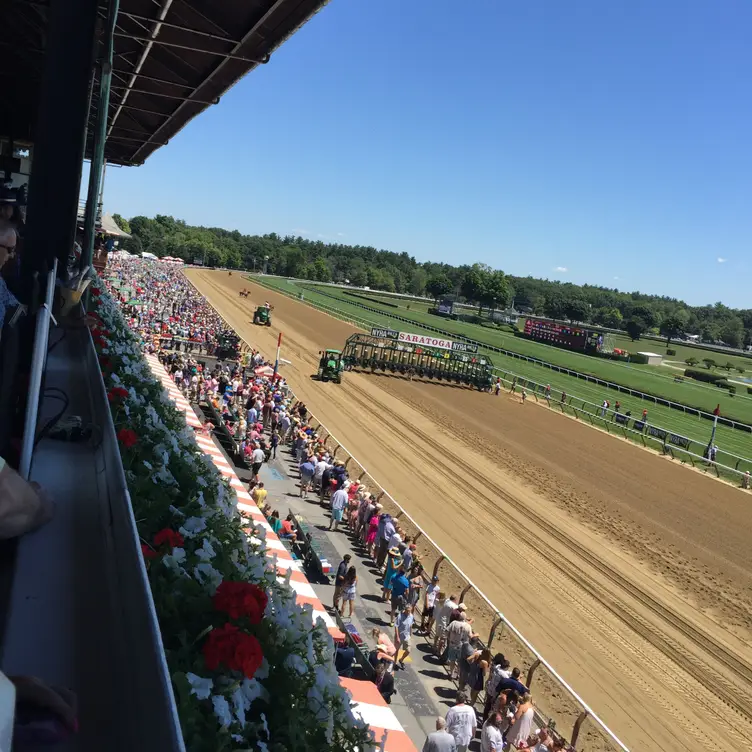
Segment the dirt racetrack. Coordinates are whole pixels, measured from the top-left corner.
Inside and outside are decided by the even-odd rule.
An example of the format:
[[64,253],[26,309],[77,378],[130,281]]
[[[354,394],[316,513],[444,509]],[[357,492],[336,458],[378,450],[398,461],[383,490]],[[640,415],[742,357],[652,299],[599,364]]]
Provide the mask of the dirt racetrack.
[[[313,381],[320,348],[341,346],[354,327],[247,281],[238,273],[187,270],[188,277],[247,342],[272,355],[279,330],[283,332],[284,373],[299,398],[368,469],[370,473],[423,527],[632,750],[752,749],[752,546],[750,540],[752,496],[532,403],[523,406],[503,392],[499,398],[463,388],[380,375],[345,373],[342,385]],[[271,328],[251,325],[252,309],[266,299],[275,306]],[[241,288],[252,289],[248,300],[237,295]],[[584,749],[598,748],[591,734]]]

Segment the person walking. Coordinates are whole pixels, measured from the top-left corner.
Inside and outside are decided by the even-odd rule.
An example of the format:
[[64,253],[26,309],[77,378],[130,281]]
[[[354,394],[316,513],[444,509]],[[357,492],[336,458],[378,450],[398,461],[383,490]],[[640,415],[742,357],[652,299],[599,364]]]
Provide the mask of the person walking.
[[[414,621],[412,606],[406,604],[402,608],[396,619],[395,630],[395,638],[394,642],[396,650],[396,659],[395,668],[405,669],[404,663],[410,653],[412,632],[412,628]],[[404,651],[400,658],[400,650]]]
[[333,601],[333,606],[335,610],[340,610],[340,605],[339,603],[342,596],[346,576],[351,558],[351,554],[345,554],[336,571],[335,578]]
[[446,718],[446,726],[449,733],[454,737],[457,748],[457,752],[467,752],[470,743],[474,737],[477,726],[477,721],[475,710],[467,704],[468,699],[465,692],[458,692],[456,699],[456,703],[448,712]]
[[428,734],[423,746],[422,752],[457,752],[457,746],[454,738],[446,729],[446,721],[440,717],[436,721],[436,730]]
[[357,576],[355,566],[350,566],[344,579],[342,594],[342,606],[340,610],[340,616],[344,617],[345,606],[347,603],[349,607],[348,618],[352,619],[355,598],[357,589]]
[[252,453],[252,472],[254,479],[258,482],[260,470],[265,458],[264,452],[257,443]]

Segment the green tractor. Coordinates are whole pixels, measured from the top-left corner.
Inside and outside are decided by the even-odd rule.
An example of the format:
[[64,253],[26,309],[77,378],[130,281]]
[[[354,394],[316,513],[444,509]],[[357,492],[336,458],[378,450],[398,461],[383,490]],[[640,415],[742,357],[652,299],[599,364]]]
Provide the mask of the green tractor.
[[260,325],[271,326],[271,308],[264,305],[256,308],[253,318],[253,324]]
[[341,383],[344,366],[344,362],[341,350],[332,349],[328,349],[320,353],[321,355],[317,376],[320,381],[332,381],[338,384]]

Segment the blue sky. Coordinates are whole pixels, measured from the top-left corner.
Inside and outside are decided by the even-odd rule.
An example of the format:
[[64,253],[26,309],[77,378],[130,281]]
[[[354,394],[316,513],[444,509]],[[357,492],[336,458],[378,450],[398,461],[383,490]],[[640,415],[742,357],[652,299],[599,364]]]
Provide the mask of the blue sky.
[[170,214],[192,223],[232,228],[251,233],[279,232],[405,251],[419,259],[457,263],[481,261],[513,274],[539,276],[672,295],[696,304],[719,300],[736,307],[751,307],[752,253],[752,101],[750,97],[752,4],[747,0],[377,0],[335,0],[273,55],[270,64],[253,72],[139,168],[108,169],[105,208],[126,216]]

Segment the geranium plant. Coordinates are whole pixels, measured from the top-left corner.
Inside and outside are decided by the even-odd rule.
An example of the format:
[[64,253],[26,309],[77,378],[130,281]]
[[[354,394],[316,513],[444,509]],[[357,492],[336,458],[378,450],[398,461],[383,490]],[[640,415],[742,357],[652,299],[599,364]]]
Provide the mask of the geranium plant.
[[225,750],[259,750],[263,752],[366,750],[372,733],[351,713],[349,696],[340,686],[332,663],[333,643],[323,623],[314,623],[310,606],[298,606],[288,581],[278,581],[275,559],[267,556],[264,528],[249,526],[239,515],[233,490],[195,443],[194,435],[144,360],[140,340],[128,328],[114,300],[101,286],[92,291],[94,304],[92,335],[99,358],[129,489],[173,685],[186,747],[193,752],[221,752]]

